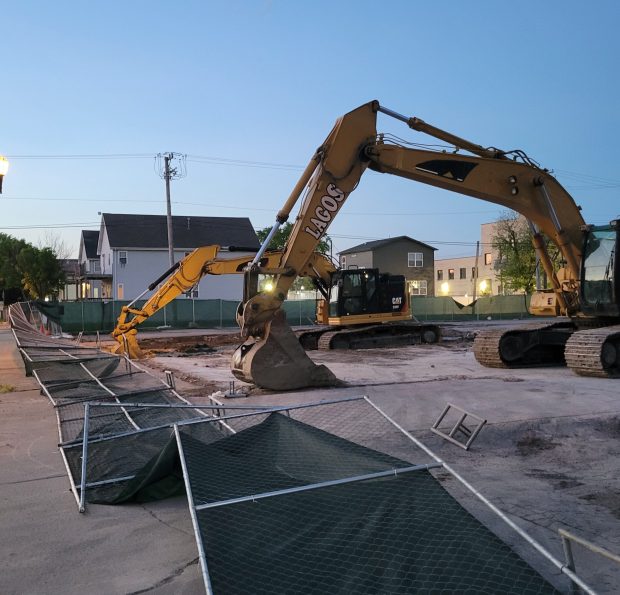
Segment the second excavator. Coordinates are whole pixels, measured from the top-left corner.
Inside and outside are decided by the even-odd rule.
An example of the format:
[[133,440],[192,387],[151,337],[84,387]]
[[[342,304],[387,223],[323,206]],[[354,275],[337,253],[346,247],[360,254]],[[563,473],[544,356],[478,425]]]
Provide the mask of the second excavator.
[[[301,276],[310,278],[322,296],[317,302],[317,321],[321,326],[300,331],[297,336],[299,346],[290,334],[282,339],[286,344],[284,360],[305,361],[301,348],[314,349],[363,348],[437,341],[440,335],[439,326],[413,322],[404,276],[380,272],[376,269],[337,270],[327,256],[315,252],[300,272]],[[252,249],[229,246],[208,245],[198,248],[165,272],[131,303],[123,307],[112,335],[117,342],[116,352],[125,354],[132,359],[143,356],[137,340],[137,327],[179,296],[195,287],[207,275],[243,274],[253,259],[253,255],[235,255],[238,251],[247,252]],[[266,251],[247,279],[252,285],[251,291],[256,293],[258,289],[257,276],[269,277],[283,272],[278,267],[283,253],[276,251]],[[328,384],[336,381],[327,369],[321,368],[320,374]],[[140,308],[136,304],[148,291],[155,291]],[[313,364],[308,360],[305,365],[314,370]]]
[[[620,376],[620,266],[617,257],[619,221],[600,227],[587,226],[574,200],[549,171],[540,167],[522,151],[506,151],[473,143],[435,127],[415,117],[408,118],[371,101],[340,117],[329,135],[313,156],[276,218],[276,222],[261,248],[247,268],[244,299],[238,310],[237,318],[246,340],[233,356],[232,371],[237,378],[263,387],[282,390],[330,384],[335,379],[311,362],[287,324],[281,307],[293,280],[305,270],[319,242],[366,170],[391,174],[485,200],[511,209],[525,216],[533,233],[533,244],[553,288],[532,297],[532,313],[544,315],[551,313],[567,316],[566,321],[540,324],[510,331],[479,333],[474,344],[475,356],[482,365],[510,367],[565,363],[576,372],[583,375]],[[280,226],[285,223],[305,190],[304,196],[288,241],[278,259],[272,292],[259,291],[255,279],[268,245]],[[378,112],[406,123],[412,129],[432,136],[452,146],[452,152],[429,150],[377,132],[376,123]],[[556,244],[566,264],[562,271],[555,271],[547,251],[546,238]]]

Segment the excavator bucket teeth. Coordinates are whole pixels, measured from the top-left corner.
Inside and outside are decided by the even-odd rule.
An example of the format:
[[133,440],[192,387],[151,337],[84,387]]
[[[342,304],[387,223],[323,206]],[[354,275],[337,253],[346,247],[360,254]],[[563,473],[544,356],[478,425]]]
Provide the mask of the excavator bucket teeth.
[[143,359],[145,356],[144,352],[140,349],[135,333],[128,332],[124,335],[120,335],[114,338],[117,340],[117,344],[111,351],[116,354],[121,355],[126,355],[130,359]]
[[232,373],[239,380],[257,385],[262,388],[273,390],[293,390],[308,387],[334,386],[339,384],[339,380],[326,366],[315,364],[308,356],[288,324],[284,311],[279,310],[271,322],[267,323],[264,338],[250,338],[236,350],[232,362]]

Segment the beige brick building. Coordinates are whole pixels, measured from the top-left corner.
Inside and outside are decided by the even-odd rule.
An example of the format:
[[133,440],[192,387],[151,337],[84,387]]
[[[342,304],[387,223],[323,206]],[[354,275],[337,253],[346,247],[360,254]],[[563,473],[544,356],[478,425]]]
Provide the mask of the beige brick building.
[[475,297],[503,294],[502,284],[494,268],[498,255],[492,246],[497,224],[495,222],[482,224],[477,263],[477,275],[476,271],[476,255],[457,258],[441,259],[435,259],[435,296],[450,296],[460,303],[467,305],[471,303]]

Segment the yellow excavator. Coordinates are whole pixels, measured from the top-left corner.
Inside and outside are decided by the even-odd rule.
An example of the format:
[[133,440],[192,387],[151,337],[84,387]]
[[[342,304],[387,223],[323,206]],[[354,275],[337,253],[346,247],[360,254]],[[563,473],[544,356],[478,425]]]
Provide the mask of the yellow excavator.
[[[315,366],[304,351],[292,347],[300,345],[285,321],[282,304],[295,277],[305,272],[319,242],[367,168],[453,191],[501,205],[522,214],[527,219],[533,234],[534,246],[553,288],[532,297],[532,314],[568,316],[567,321],[530,325],[522,329],[482,332],[475,338],[474,351],[477,360],[485,366],[516,367],[567,363],[578,374],[597,376],[616,376],[620,374],[620,279],[617,252],[619,227],[617,219],[607,226],[587,227],[573,198],[546,169],[541,168],[521,150],[506,151],[473,143],[435,127],[415,117],[406,117],[371,101],[340,117],[329,135],[315,153],[277,216],[276,221],[264,243],[247,267],[244,299],[237,312],[237,319],[246,340],[233,355],[232,372],[239,379],[266,388],[281,390],[330,384],[336,380],[324,368]],[[273,290],[259,292],[255,278],[272,237],[286,220],[304,192],[303,198],[287,244],[279,255]],[[376,131],[377,113],[382,113],[405,123],[412,129],[432,136],[454,147],[451,152],[431,150]],[[546,248],[545,237],[552,241],[560,250],[566,265],[561,271],[555,272]]]
[[[286,348],[289,357],[303,349],[367,348],[388,344],[393,345],[436,342],[439,338],[439,326],[413,321],[404,276],[380,272],[375,267],[352,270],[337,270],[327,256],[315,251],[299,275],[310,278],[323,297],[317,301],[317,321],[320,326],[298,332],[297,339],[302,345],[297,345],[290,335]],[[254,259],[254,255],[234,256],[235,252],[251,250],[246,248],[211,245],[198,248],[165,272],[131,303],[123,307],[112,335],[117,342],[115,351],[134,359],[144,357],[136,338],[138,326],[180,295],[191,290],[205,275],[242,274]],[[283,252],[269,251],[264,253],[249,279],[250,286],[245,289],[255,294],[258,290],[257,278],[261,275],[270,276],[289,273],[286,269],[279,268]],[[155,291],[140,308],[135,305],[148,291]],[[329,371],[325,370],[323,374],[332,381]]]

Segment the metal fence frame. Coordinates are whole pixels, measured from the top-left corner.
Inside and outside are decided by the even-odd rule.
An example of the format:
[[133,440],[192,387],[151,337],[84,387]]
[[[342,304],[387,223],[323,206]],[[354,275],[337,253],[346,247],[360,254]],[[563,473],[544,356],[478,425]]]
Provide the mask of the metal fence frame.
[[[349,398],[286,406],[276,406],[226,405],[215,399],[211,398],[214,403],[209,405],[177,404],[122,403],[102,402],[89,402],[85,404],[83,426],[83,438],[60,445],[72,486],[72,491],[76,499],[80,513],[86,512],[86,491],[90,487],[133,479],[134,475],[115,478],[97,482],[87,482],[88,446],[94,443],[114,440],[122,437],[169,428],[173,430],[179,427],[203,423],[209,423],[218,424],[232,434],[237,433],[226,421],[268,413],[286,412],[331,404],[365,400],[358,396]],[[183,420],[125,432],[103,436],[91,439],[89,430],[91,415],[91,407],[142,409],[156,408],[208,410],[223,415],[219,415]],[[81,476],[79,485],[71,472],[64,453],[65,449],[81,448],[82,448]],[[226,410],[240,412],[235,414],[226,414]]]

